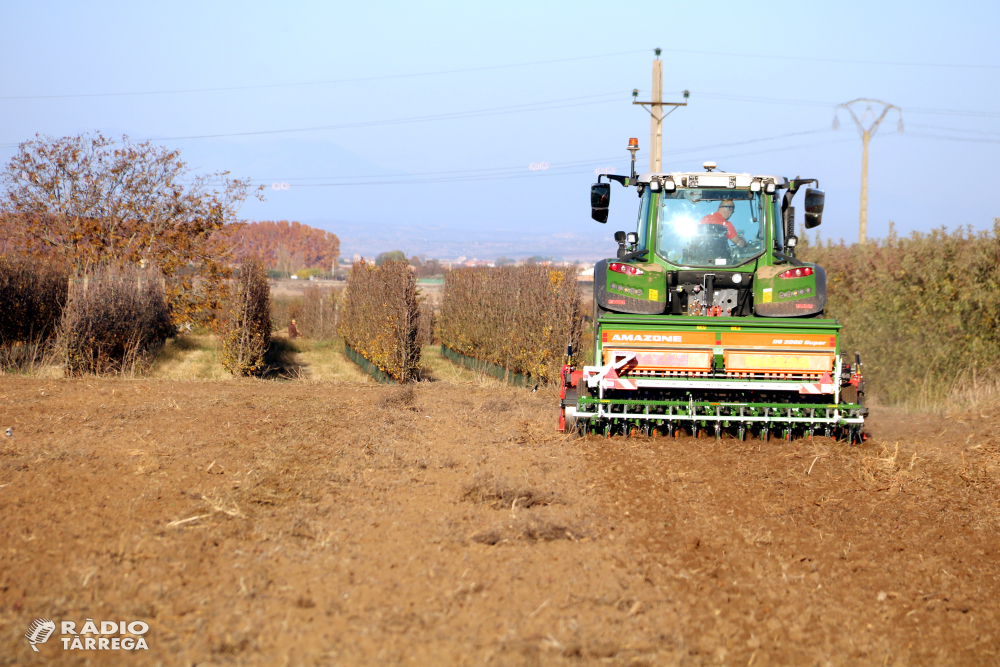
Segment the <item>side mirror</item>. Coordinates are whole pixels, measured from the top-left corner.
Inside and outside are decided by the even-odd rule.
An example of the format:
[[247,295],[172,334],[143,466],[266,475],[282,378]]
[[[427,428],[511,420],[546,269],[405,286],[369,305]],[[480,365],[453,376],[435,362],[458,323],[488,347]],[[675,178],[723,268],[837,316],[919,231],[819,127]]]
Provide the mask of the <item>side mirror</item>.
[[811,229],[820,225],[825,202],[825,192],[817,189],[807,188],[805,195],[805,202],[804,225],[806,229]]
[[601,223],[606,223],[608,219],[611,187],[610,182],[592,184],[591,189],[591,198],[592,218]]

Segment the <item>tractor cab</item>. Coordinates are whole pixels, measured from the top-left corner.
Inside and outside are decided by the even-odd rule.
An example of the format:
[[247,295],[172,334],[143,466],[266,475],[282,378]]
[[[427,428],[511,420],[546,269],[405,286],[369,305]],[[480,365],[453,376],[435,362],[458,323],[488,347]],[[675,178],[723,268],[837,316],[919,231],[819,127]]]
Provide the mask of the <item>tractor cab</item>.
[[[635,233],[617,233],[619,261],[607,260],[595,266],[597,316],[605,313],[783,317],[818,316],[825,306],[825,274],[821,268],[795,259],[794,208],[789,204],[800,187],[816,179],[787,179],[780,176],[716,171],[714,162],[705,162],[705,172],[663,172],[628,177],[609,175],[609,182],[592,185],[593,218],[606,222],[612,181],[636,188],[641,201]],[[806,195],[806,227],[815,227],[821,220],[824,192],[808,187]],[[783,266],[792,268],[791,274],[776,269]]]

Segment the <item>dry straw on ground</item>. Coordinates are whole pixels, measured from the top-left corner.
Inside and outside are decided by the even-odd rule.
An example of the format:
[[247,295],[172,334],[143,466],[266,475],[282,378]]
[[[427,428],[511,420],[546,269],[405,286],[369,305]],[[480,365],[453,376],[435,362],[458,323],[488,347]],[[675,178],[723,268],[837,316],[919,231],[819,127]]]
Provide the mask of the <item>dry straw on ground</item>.
[[378,266],[359,261],[353,266],[340,312],[338,330],[345,343],[400,383],[418,378],[421,352],[418,336],[420,315],[414,275],[406,261],[389,260]]
[[579,350],[583,328],[583,309],[573,269],[556,270],[536,264],[517,267],[483,268],[464,268],[449,272],[446,278],[443,301],[435,333],[443,344],[458,352],[543,381],[553,381],[558,375],[568,344]]
[[251,258],[242,262],[238,279],[233,286],[231,296],[222,319],[221,331],[222,345],[222,364],[234,375],[256,375],[265,371],[265,355],[271,342],[271,327],[269,297],[269,287],[266,270],[260,260]]
[[71,282],[68,302],[63,310],[59,331],[58,347],[65,360],[66,373],[71,375],[117,373],[130,375],[140,370],[153,349],[174,333],[165,296],[162,274],[154,268],[144,269],[134,265],[117,266],[111,265],[96,268]]

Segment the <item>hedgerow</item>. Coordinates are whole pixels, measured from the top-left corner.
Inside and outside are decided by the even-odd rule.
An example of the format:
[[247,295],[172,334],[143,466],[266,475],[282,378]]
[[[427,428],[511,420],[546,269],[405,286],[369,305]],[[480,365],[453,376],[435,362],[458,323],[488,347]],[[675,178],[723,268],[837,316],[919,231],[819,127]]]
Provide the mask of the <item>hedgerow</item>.
[[266,270],[262,262],[254,257],[242,261],[238,276],[231,288],[230,297],[220,322],[220,333],[222,341],[222,362],[225,368],[237,376],[262,374],[265,370],[265,356],[271,341],[270,293]]
[[117,373],[130,374],[137,372],[155,347],[174,334],[161,273],[154,268],[143,269],[134,265],[105,265],[96,267],[71,282],[68,300],[61,316],[58,347],[64,358],[66,373],[71,375]]
[[55,332],[66,302],[69,273],[65,265],[57,262],[6,255],[0,255],[0,344],[31,341],[48,338]]
[[582,301],[573,270],[557,270],[541,265],[525,265],[517,267],[478,267],[453,270],[446,275],[443,299],[435,331],[442,344],[461,354],[498,365],[512,372],[528,375],[541,382],[552,381],[557,378],[568,344],[579,350],[584,323]]
[[991,231],[974,231],[970,228],[940,229],[899,238],[892,230],[886,239],[868,241],[866,245],[815,242],[800,249],[800,257],[826,268],[828,284],[827,316],[839,319],[843,326],[843,346],[849,352],[860,351],[870,394],[889,404],[907,403],[916,407],[938,406],[954,394],[983,383],[995,387],[1000,374],[1000,218]]
[[379,266],[362,261],[354,263],[340,309],[338,331],[345,343],[398,382],[406,382],[416,379],[419,373],[421,352],[418,335],[420,315],[416,292],[416,282],[407,262],[390,260]]

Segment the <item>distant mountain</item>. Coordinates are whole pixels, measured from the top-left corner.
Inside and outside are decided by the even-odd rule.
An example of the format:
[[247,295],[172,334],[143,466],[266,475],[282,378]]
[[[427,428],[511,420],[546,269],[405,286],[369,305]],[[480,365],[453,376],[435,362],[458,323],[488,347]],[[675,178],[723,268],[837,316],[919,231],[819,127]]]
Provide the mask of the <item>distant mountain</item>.
[[247,140],[229,139],[181,146],[184,158],[196,172],[227,170],[236,178],[251,178],[256,185],[263,185],[264,202],[248,198],[239,215],[250,220],[296,220],[338,235],[341,255],[348,258],[356,253],[370,258],[383,251],[400,249],[411,255],[445,258],[472,257],[491,259],[501,255],[517,258],[541,255],[574,259],[596,259],[609,255],[616,247],[611,237],[615,229],[635,229],[635,205],[624,201],[613,208],[611,221],[604,227],[589,219],[589,184],[593,177],[587,174],[549,175],[524,169],[528,178],[505,181],[409,183],[400,178],[407,172],[383,166],[327,140],[255,137]]

